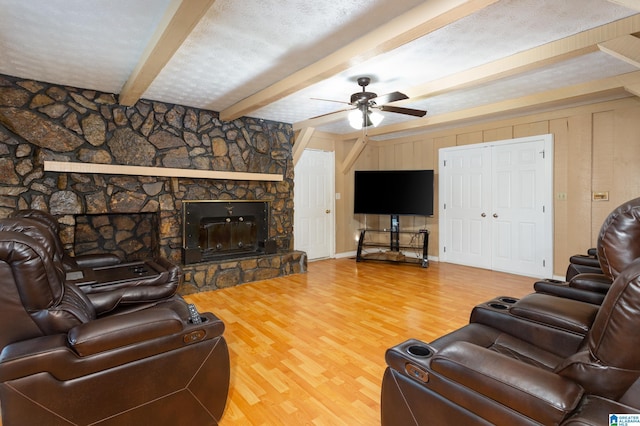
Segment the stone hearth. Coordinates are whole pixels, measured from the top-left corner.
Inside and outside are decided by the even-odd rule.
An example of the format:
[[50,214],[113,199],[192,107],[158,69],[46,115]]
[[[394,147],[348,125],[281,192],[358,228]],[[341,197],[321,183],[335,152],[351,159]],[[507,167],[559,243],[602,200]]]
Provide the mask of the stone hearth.
[[[157,246],[150,251],[184,266],[186,279],[181,294],[208,290],[250,281],[306,271],[306,255],[293,251],[293,166],[291,153],[293,134],[291,125],[244,117],[230,122],[220,122],[217,112],[143,100],[130,107],[119,106],[115,95],[0,75],[0,217],[5,217],[17,209],[33,208],[48,211],[57,216],[61,224],[61,238],[70,253],[109,251],[113,245],[126,241],[129,246],[116,248],[129,261],[137,250],[154,243],[152,235],[124,229],[131,225],[123,216],[152,214],[158,231]],[[182,203],[187,200],[264,200],[270,203],[268,238],[275,243],[277,253],[258,257],[185,266],[182,257]],[[44,161],[91,163],[237,172],[281,174],[283,181],[233,180],[98,174],[44,171]],[[78,234],[93,234],[100,243],[77,243]],[[91,231],[86,223],[97,220],[102,225]]]

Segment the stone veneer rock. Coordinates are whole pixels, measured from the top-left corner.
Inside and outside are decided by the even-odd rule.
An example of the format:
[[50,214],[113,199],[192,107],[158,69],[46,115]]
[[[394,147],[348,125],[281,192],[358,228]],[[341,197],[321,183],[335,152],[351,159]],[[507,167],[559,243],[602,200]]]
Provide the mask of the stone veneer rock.
[[[293,172],[292,153],[293,133],[291,125],[244,117],[230,122],[221,122],[216,112],[146,100],[139,101],[132,108],[117,104],[116,95],[0,75],[0,217],[5,217],[17,209],[33,208],[48,211],[57,216],[61,224],[61,237],[66,248],[73,254],[77,215],[121,213],[157,213],[159,230],[159,254],[177,263],[182,263],[182,200],[271,200],[269,237],[277,242],[278,254],[261,257],[203,264],[185,267],[185,282],[182,293],[213,289],[250,281],[306,271],[306,255],[292,251],[293,233]],[[243,172],[283,174],[283,182],[217,180],[44,172],[43,166],[45,160]]]

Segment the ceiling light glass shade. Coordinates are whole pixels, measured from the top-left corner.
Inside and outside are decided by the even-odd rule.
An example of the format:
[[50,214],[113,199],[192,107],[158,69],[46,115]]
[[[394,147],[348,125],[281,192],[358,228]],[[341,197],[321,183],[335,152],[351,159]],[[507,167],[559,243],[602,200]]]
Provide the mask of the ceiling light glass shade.
[[376,111],[373,111],[369,113],[369,118],[374,127],[377,127],[382,121],[384,117],[382,114]]
[[358,109],[354,109],[356,110],[351,111],[348,116],[349,122],[352,128],[358,130],[362,128],[363,120],[362,111]]
[[376,111],[367,111],[365,115],[361,109],[357,109],[350,112],[348,116],[349,122],[352,128],[357,130],[362,129],[363,125],[366,127],[372,126],[377,127],[382,121],[384,117],[383,115]]

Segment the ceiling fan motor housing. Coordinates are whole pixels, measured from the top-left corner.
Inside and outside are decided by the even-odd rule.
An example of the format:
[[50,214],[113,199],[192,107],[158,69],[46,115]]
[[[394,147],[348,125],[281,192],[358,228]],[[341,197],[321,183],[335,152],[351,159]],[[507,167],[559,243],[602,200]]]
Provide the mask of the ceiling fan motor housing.
[[359,104],[368,103],[370,99],[376,98],[377,94],[376,93],[363,91],[364,92],[359,92],[352,94],[350,100],[351,104]]
[[369,104],[369,100],[377,97],[377,93],[369,92],[365,91],[366,86],[368,86],[371,80],[370,77],[359,77],[357,80],[358,85],[362,86],[362,92],[355,93],[351,95],[351,99],[350,100],[351,104],[360,105],[358,106],[365,104]]

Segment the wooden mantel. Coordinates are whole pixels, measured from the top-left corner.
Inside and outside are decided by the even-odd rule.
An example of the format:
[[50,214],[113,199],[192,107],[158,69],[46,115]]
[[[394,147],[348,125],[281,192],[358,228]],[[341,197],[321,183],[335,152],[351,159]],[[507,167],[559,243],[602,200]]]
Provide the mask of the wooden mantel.
[[243,172],[219,171],[192,169],[187,169],[139,166],[117,165],[110,164],[86,163],[51,161],[44,161],[44,171],[79,173],[131,175],[136,176],[175,177],[194,178],[228,180],[272,181],[283,181],[283,176],[279,174],[253,173]]

